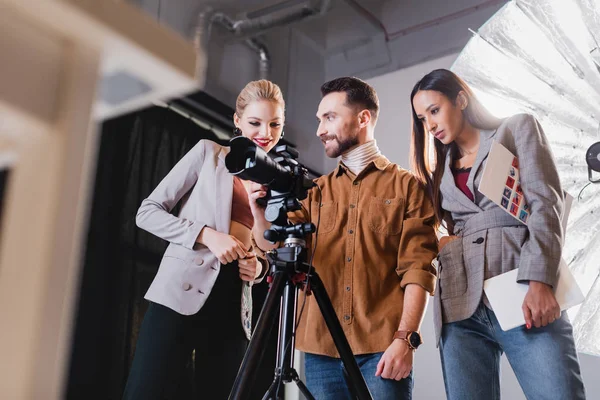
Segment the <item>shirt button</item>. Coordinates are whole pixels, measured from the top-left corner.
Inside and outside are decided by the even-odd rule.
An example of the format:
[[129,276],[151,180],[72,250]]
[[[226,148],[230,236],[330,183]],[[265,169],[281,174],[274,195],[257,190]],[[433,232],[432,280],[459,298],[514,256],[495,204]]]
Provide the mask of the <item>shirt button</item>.
[[477,238],[473,243],[476,244],[480,244],[484,242],[484,238],[482,237]]
[[353,184],[354,186],[355,184],[355,186],[359,184],[359,182],[358,181],[354,181]]
[[356,205],[352,204],[350,206],[351,209],[355,208],[355,206]]
[[347,260],[349,262],[353,259],[350,257],[348,257]]
[[350,291],[351,290],[350,286],[347,286],[346,289],[346,291]]
[[385,203],[389,205],[390,203],[391,205],[391,200],[386,200]]
[[346,321],[350,319],[350,316],[349,315],[345,315],[344,317],[344,321],[345,319]]
[[349,234],[353,234],[353,230],[351,228],[348,232]]
[[185,291],[189,291],[190,290],[192,286],[191,284],[186,282],[182,285],[182,289]]
[[199,256],[194,259],[195,264],[200,265],[202,265],[204,262],[203,258],[200,256]]

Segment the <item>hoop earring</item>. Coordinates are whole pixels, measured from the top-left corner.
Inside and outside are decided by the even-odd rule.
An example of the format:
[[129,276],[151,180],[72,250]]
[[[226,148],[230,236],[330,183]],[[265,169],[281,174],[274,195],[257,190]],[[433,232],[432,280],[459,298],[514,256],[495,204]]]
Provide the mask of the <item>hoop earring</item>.
[[242,134],[242,130],[237,127],[236,126],[233,130],[233,135],[234,137],[241,136]]
[[280,138],[280,139],[284,137],[285,135],[285,131],[282,131]]

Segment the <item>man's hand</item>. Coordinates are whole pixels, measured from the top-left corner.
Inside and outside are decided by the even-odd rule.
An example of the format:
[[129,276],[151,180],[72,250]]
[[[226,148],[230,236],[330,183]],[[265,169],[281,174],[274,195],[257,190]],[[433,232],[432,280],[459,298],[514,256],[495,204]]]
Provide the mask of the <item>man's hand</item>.
[[561,316],[560,306],[557,302],[552,287],[542,282],[534,281],[530,281],[528,290],[522,306],[527,329],[531,329],[533,324],[536,328],[545,326],[553,322]]
[[407,342],[400,339],[395,339],[392,343],[386,350],[383,355],[377,366],[377,370],[374,376],[380,376],[386,379],[394,379],[398,381],[409,376],[413,366],[413,357],[414,351],[410,349]]

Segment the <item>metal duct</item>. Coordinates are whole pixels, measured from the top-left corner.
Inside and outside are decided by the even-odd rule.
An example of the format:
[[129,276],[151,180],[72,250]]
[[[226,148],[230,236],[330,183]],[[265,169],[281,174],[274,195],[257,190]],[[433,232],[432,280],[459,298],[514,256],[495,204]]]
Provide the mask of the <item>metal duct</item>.
[[268,79],[270,68],[270,57],[266,45],[257,39],[252,37],[264,33],[268,30],[315,17],[319,17],[325,14],[329,9],[332,0],[320,0],[317,5],[313,6],[306,5],[300,9],[296,8],[288,7],[289,11],[282,11],[250,19],[234,20],[225,14],[221,12],[216,11],[210,7],[198,15],[198,22],[195,30],[194,41],[200,54],[208,54],[207,49],[212,27],[215,23],[219,24],[236,37],[250,37],[244,42],[259,54],[259,67],[261,79]]
[[248,46],[254,50],[259,54],[259,75],[260,79],[269,79],[271,61],[269,53],[267,48],[265,44],[261,41],[255,38],[250,38],[245,41]]

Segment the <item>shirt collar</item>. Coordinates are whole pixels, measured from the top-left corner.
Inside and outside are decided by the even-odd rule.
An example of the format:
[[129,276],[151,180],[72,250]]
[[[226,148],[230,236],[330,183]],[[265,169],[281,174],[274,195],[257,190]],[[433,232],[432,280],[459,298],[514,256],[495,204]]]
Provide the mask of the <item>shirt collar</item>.
[[[373,164],[378,170],[382,171],[386,169],[391,163],[385,156],[381,155],[376,159],[369,163],[363,171],[366,171]],[[335,176],[336,178],[340,176],[344,173],[348,171],[347,167],[342,163],[344,162],[339,161],[337,166],[335,170]]]

